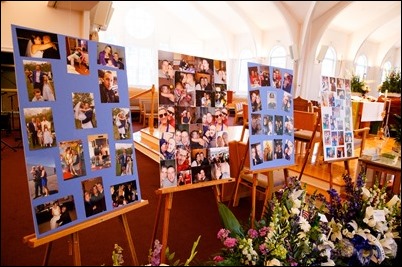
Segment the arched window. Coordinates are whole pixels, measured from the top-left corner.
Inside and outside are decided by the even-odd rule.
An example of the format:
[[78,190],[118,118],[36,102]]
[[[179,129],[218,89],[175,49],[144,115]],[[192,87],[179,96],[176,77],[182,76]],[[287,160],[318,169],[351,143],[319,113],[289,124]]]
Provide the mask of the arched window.
[[272,66],[282,68],[286,68],[286,64],[287,56],[286,49],[282,46],[276,46],[271,50],[270,57],[270,66]]
[[367,61],[367,57],[364,55],[360,55],[357,59],[355,63],[355,75],[357,75],[361,80],[365,80],[367,72],[367,68],[368,64]]
[[[99,42],[114,45],[125,46],[125,57],[124,59],[127,71],[128,86],[151,86],[154,82],[157,71],[157,67],[154,50],[155,48],[153,36],[155,32],[154,18],[152,14],[143,9],[138,7],[134,8],[125,6],[125,2],[113,1],[115,6],[113,15],[108,26],[108,31],[99,31]],[[117,39],[121,43],[116,43]]]
[[238,66],[239,70],[238,81],[238,88],[236,92],[237,96],[246,96],[248,91],[248,82],[249,84],[248,77],[248,63],[253,57],[252,52],[248,49],[243,49],[240,54],[239,58],[239,62]]
[[389,74],[391,72],[392,66],[390,61],[386,61],[383,65],[382,69],[382,73],[381,82],[384,82],[386,78]]
[[324,58],[322,62],[321,71],[321,75],[324,76],[330,76],[334,77],[338,74],[335,73],[336,67],[336,63],[337,59],[336,56],[336,52],[334,48],[330,46],[328,48]]

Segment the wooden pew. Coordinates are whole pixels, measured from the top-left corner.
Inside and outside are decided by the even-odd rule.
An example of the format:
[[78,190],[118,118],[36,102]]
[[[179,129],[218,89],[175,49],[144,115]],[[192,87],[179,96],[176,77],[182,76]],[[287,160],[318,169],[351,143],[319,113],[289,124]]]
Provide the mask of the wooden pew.
[[[314,129],[315,129],[318,117],[318,112],[309,112],[294,110],[294,133],[296,152],[304,155],[306,145],[310,142]],[[321,132],[317,131],[314,138],[314,144],[320,141],[320,133]]]

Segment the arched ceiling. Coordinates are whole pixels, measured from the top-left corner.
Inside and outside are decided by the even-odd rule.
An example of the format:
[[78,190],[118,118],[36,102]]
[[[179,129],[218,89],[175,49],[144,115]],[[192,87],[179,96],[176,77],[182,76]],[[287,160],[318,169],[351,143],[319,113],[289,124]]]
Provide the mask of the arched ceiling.
[[[259,42],[264,32],[268,32],[275,29],[289,30],[289,20],[297,21],[301,29],[307,20],[314,21],[327,14],[339,1],[212,1],[172,1],[166,2],[160,1],[158,2],[142,2],[153,5],[155,9],[164,9],[171,15],[165,19],[175,20],[193,27],[194,31],[198,32],[197,37],[205,40],[214,39],[222,35],[231,36],[250,34],[255,42]],[[327,29],[352,35],[359,31],[364,32],[363,42],[368,41],[383,46],[382,42],[393,42],[392,46],[399,49],[401,45],[401,1],[349,1],[349,5],[337,14],[335,18],[330,22]],[[55,8],[71,9],[73,5],[76,10],[87,10],[93,7],[94,1],[80,1],[73,4],[69,1],[49,1],[49,6],[55,5]],[[312,5],[316,6],[311,18],[309,16]],[[386,15],[390,10],[394,10],[392,17]],[[133,5],[138,6],[141,1],[133,1]],[[281,11],[280,6],[285,8],[286,12]],[[354,45],[360,47],[362,43]]]

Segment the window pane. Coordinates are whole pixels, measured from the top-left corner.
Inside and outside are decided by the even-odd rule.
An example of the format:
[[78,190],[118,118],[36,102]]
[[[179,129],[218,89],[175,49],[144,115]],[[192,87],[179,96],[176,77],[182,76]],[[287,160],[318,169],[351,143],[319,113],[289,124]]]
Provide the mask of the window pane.
[[336,53],[334,48],[333,47],[329,47],[322,62],[321,71],[321,75],[326,76],[333,76],[333,77],[337,75],[335,72],[336,66]]
[[384,82],[386,78],[390,72],[392,67],[390,62],[388,61],[386,62],[385,62],[383,66],[382,73],[381,82]]
[[246,49],[240,53],[238,68],[239,66],[239,74],[238,87],[236,93],[239,96],[246,96],[248,91],[248,63],[251,59],[252,58],[252,54],[250,50]]
[[367,72],[367,60],[366,56],[362,55],[361,56],[360,55],[356,61],[355,68],[356,75],[360,77],[360,79],[364,80]]
[[286,62],[287,56],[285,48],[281,46],[277,46],[272,49],[270,57],[270,65],[276,67],[282,68],[286,68]]

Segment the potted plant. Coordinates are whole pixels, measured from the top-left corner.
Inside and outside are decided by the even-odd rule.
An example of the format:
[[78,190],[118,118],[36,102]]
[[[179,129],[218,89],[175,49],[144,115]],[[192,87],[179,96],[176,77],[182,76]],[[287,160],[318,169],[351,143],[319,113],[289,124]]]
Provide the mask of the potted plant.
[[401,74],[400,70],[393,70],[387,75],[385,80],[380,87],[380,91],[385,94],[386,92],[391,93],[401,94]]
[[360,80],[360,77],[354,74],[353,74],[351,78],[351,91],[355,93],[359,93],[363,95],[363,97],[365,93],[368,93],[364,90],[365,88],[365,84],[363,80]]

